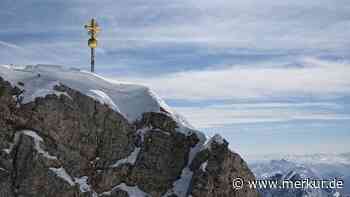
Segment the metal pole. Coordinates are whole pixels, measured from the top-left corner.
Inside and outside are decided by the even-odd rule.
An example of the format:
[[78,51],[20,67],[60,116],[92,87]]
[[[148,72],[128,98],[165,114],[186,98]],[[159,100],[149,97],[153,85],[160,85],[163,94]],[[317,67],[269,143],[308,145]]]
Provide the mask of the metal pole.
[[91,72],[94,72],[95,70],[94,65],[95,67],[95,52],[94,48],[91,48]]

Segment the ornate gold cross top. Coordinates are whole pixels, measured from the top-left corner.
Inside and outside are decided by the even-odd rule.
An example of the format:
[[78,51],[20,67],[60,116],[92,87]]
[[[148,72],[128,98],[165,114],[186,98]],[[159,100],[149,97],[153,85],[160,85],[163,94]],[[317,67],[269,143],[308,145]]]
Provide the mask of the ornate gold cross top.
[[98,34],[101,30],[97,22],[93,17],[88,25],[87,23],[84,27],[85,27],[85,28],[88,32],[88,33],[91,37],[96,39],[97,35],[97,32]]
[[95,50],[94,50],[97,46],[98,44],[97,35],[101,30],[97,22],[93,17],[90,22],[84,26],[86,30],[87,30],[89,35],[91,36],[89,40],[88,41],[88,45],[91,49],[91,72],[94,72],[95,58]]

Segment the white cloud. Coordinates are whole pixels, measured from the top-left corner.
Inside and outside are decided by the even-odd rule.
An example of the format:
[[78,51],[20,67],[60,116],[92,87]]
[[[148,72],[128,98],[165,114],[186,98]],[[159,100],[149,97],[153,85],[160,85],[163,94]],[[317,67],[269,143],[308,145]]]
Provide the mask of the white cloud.
[[[108,20],[114,28],[105,33],[109,40],[135,40],[146,43],[155,42],[197,43],[206,44],[210,47],[227,48],[238,47],[268,49],[319,49],[333,49],[346,47],[349,43],[346,38],[348,37],[350,23],[347,19],[350,5],[348,1],[341,0],[337,1],[328,0],[300,2],[291,0],[282,1],[262,0],[226,1],[222,0],[212,1],[205,0],[200,2],[191,0],[192,1],[175,1],[170,5],[165,5],[159,1],[154,1],[137,5],[123,5],[128,7],[127,11],[133,14],[116,15]],[[112,6],[106,9],[114,10],[119,9]],[[117,20],[121,25],[115,25]]]
[[350,80],[349,76],[350,70],[350,65],[338,63],[326,62],[315,59],[307,58],[303,60],[303,67],[292,67],[288,68],[267,66],[234,66],[216,70],[214,69],[181,72],[152,78],[126,78],[125,81],[133,81],[148,85],[157,91],[163,98],[170,99],[201,100],[220,99],[240,99],[247,100],[251,99],[300,97],[329,98],[346,95],[350,93]]
[[[304,58],[302,66],[285,68],[278,66],[268,66],[264,65],[256,66],[234,66],[217,70],[211,69],[207,70],[191,71],[183,72],[150,78],[126,78],[125,81],[133,81],[145,84],[153,88],[165,99],[177,99],[201,103],[201,106],[179,107],[174,108],[191,121],[196,127],[205,128],[219,127],[232,124],[268,122],[282,122],[296,120],[350,120],[350,115],[338,113],[345,106],[331,102],[302,102],[311,98],[314,100],[331,100],[335,98],[345,96],[350,94],[350,66],[347,64],[327,62],[316,59],[308,58]],[[266,102],[277,99],[289,99],[291,98],[298,99],[297,103]],[[250,103],[221,104],[216,104],[215,100],[241,101],[242,102],[250,101]],[[212,103],[208,105],[203,105],[203,101],[208,101]]]
[[19,46],[8,42],[2,41],[0,39],[0,45],[4,46],[9,48],[22,50],[23,48]]
[[[135,59],[135,53],[140,54],[144,51],[166,46],[173,48],[179,47],[200,50],[204,58],[206,54],[220,54],[237,49],[244,48],[253,53],[258,50],[266,54],[277,50],[286,55],[290,50],[299,52],[308,51],[319,53],[325,50],[342,55],[348,51],[350,44],[347,38],[350,33],[350,24],[349,19],[350,0],[317,0],[301,1],[287,0],[283,1],[267,0],[238,0],[232,1],[222,0],[212,1],[176,0],[169,2],[160,0],[138,1],[114,1],[110,0],[96,1],[85,1],[81,0],[46,2],[40,7],[35,6],[30,0],[25,2],[10,2],[2,1],[0,5],[4,7],[3,16],[11,16],[9,20],[5,17],[0,18],[0,24],[4,27],[0,32],[9,43],[23,39],[21,45],[25,48],[29,48],[47,54],[47,62],[80,65],[87,64],[81,56],[81,61],[69,61],[67,54],[79,55],[78,50],[82,50],[85,44],[85,32],[82,25],[88,21],[92,13],[96,16],[102,27],[100,42],[106,52],[122,50],[123,55]],[[11,63],[24,62],[20,59],[32,59],[40,63],[42,57],[23,56],[17,51],[10,54],[18,57]],[[109,65],[120,63],[118,55],[109,53],[113,62],[105,63]],[[41,46],[50,44],[52,48],[59,44],[59,49],[41,50]],[[1,50],[0,57],[7,63],[8,56],[3,55]],[[174,54],[159,54],[160,57],[164,55],[171,60]],[[157,61],[153,59],[145,59],[138,60],[141,64],[145,61]],[[62,47],[60,42],[72,42]],[[43,41],[32,40],[35,36]],[[134,50],[128,53],[129,48]],[[188,64],[192,63],[189,58]]]
[[[216,128],[228,126],[233,124],[254,123],[281,122],[285,122],[297,120],[321,120],[325,121],[330,120],[350,120],[350,114],[339,114],[334,108],[341,108],[341,106],[334,103],[256,103],[254,104],[231,104],[211,105],[203,107],[176,107],[175,109],[189,119],[193,125],[199,128]],[[317,109],[310,109],[315,108]]]

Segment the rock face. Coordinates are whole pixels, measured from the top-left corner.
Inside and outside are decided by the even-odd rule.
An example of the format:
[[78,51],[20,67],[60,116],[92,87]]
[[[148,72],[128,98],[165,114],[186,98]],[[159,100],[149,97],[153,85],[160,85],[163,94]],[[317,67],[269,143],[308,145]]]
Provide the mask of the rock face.
[[239,197],[243,196],[250,197],[255,197],[258,195],[253,191],[246,187],[239,190],[233,190],[231,181],[237,178],[242,178],[243,181],[254,180],[254,176],[248,168],[245,162],[238,154],[232,152],[227,148],[228,144],[226,141],[222,144],[212,141],[209,148],[203,150],[197,154],[197,156],[191,166],[191,168],[194,172],[192,183],[191,195],[201,197],[219,197],[223,196],[232,197]]
[[147,112],[137,121],[130,123],[123,115],[94,99],[64,85],[54,87],[56,91],[66,93],[61,95],[49,94],[44,97],[39,97],[30,102],[23,104],[20,98],[22,91],[19,83],[16,88],[10,83],[0,76],[0,197],[95,197],[99,196],[124,197],[150,196],[155,197],[167,196],[180,197],[186,196],[201,197],[257,197],[256,191],[247,189],[236,191],[231,188],[231,180],[236,177],[241,177],[247,180],[253,180],[254,176],[240,156],[230,151],[226,141],[222,143],[212,140],[209,145],[203,146],[195,133],[189,135],[178,131],[179,124],[166,113]]

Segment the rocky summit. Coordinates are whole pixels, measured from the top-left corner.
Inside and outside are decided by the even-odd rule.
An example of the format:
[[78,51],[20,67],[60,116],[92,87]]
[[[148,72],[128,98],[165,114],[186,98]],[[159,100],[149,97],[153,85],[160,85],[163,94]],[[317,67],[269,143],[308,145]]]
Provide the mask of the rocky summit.
[[192,127],[182,117],[172,110],[153,92],[149,88],[139,85],[114,82],[91,73],[73,69],[67,69],[57,66],[12,66],[2,65],[0,69],[0,197],[187,197],[257,197],[257,191],[246,188],[237,191],[232,188],[232,179],[240,177],[247,181],[255,179],[253,174],[239,155],[229,150],[227,141],[217,135],[207,141],[203,134]]

